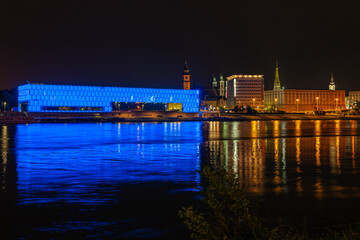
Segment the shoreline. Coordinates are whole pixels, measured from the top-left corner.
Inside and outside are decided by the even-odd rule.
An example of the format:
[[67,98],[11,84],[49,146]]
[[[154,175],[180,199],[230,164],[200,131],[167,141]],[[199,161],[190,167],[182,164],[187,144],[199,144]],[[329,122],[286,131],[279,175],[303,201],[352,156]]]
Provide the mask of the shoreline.
[[113,123],[122,122],[177,122],[200,121],[220,121],[224,122],[229,121],[288,121],[304,120],[306,121],[313,120],[360,120],[360,115],[344,116],[318,116],[299,114],[258,114],[254,115],[238,114],[225,114],[218,117],[135,117],[131,118],[111,117],[99,117],[95,118],[85,117],[54,118],[39,118],[34,120],[28,121],[1,121],[1,125],[8,124],[20,124],[43,123],[104,123],[109,122]]
[[236,114],[238,115],[231,114],[227,114],[222,116],[233,120],[244,121],[259,120],[263,121],[282,120],[360,120],[360,115],[342,116],[332,116],[326,115],[320,116],[316,115],[294,114],[258,114],[254,115]]

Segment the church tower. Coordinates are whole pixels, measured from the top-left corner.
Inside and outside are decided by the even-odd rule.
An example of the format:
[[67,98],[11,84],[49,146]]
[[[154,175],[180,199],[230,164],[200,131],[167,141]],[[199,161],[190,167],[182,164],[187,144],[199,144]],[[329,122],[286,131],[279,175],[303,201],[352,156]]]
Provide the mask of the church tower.
[[279,77],[278,62],[277,60],[276,62],[276,70],[275,74],[274,89],[272,90],[281,90],[281,87]]
[[183,89],[186,90],[190,90],[190,75],[187,63],[187,61],[185,58],[185,63],[183,75]]
[[335,84],[333,76],[333,73],[331,73],[331,80],[329,86],[329,90],[335,90]]
[[213,76],[212,87],[216,89],[218,87],[217,80],[214,74]]
[[225,82],[222,74],[220,72],[220,79],[219,84],[220,82],[219,90],[219,94],[221,97],[225,97]]

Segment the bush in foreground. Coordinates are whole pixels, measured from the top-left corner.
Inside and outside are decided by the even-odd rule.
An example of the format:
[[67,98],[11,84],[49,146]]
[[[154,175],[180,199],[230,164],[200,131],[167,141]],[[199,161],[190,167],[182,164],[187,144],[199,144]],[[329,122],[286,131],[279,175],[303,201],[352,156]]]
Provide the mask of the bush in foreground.
[[224,171],[216,170],[211,170],[208,166],[200,173],[204,184],[201,192],[203,196],[202,202],[203,206],[201,213],[193,208],[195,207],[183,207],[179,213],[180,217],[184,219],[184,223],[191,232],[191,237],[194,239],[244,239],[276,239],[279,234],[278,229],[269,229],[265,228],[257,217],[250,210],[250,202],[246,197],[244,192],[240,189],[240,185],[237,179],[233,176],[228,174]]
[[305,239],[322,239],[327,240],[333,239],[337,240],[341,239],[345,240],[360,239],[360,229],[359,225],[349,225],[332,230],[325,234],[313,236],[309,236],[306,231],[301,231],[294,229],[285,232],[280,230],[278,227],[274,228],[269,228],[263,225],[259,218],[251,210],[250,202],[241,188],[237,178],[233,175],[228,174],[222,170],[212,170],[206,166],[201,173],[203,187],[201,191],[203,197],[201,201],[202,204],[200,209],[196,209],[192,206],[188,207],[184,207],[179,211],[179,215],[184,221],[184,223],[191,232],[191,238],[198,240],[237,240],[248,239],[253,240],[267,239],[271,240],[284,239],[300,240]]

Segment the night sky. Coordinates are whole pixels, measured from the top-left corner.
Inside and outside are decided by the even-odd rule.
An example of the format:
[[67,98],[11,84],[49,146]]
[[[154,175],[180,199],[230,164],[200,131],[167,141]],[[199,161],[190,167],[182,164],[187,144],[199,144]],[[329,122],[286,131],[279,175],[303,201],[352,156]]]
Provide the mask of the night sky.
[[287,88],[327,89],[331,73],[333,71],[337,89],[360,90],[360,54],[359,21],[360,15],[354,1],[308,1],[304,0],[258,1],[200,1],[152,0],[44,1],[30,0],[26,1],[0,0],[0,89],[9,89],[26,82],[64,84],[124,86],[168,88],[182,88],[181,79],[185,56],[188,60],[192,80],[197,88],[210,86],[212,75],[222,73],[226,76],[233,74],[265,74],[265,90],[273,87],[275,60],[279,60],[281,84]]

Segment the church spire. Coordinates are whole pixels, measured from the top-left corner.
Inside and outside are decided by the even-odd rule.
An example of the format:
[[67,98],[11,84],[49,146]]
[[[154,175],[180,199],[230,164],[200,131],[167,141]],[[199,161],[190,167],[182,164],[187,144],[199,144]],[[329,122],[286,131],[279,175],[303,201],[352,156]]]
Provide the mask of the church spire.
[[189,74],[189,70],[187,60],[185,57],[184,71],[184,74]]
[[329,86],[329,90],[335,90],[335,84],[333,76],[333,73],[331,73],[331,80]]
[[274,86],[274,90],[281,90],[281,87],[279,77],[278,62],[277,60],[276,62],[276,68],[275,77]]

